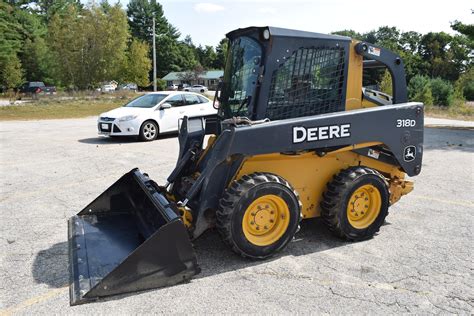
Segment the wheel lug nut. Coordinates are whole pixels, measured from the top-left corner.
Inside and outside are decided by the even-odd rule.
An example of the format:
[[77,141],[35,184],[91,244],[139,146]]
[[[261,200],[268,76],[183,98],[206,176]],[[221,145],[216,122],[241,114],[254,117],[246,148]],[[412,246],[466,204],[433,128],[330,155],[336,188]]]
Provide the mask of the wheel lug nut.
[[255,228],[258,230],[260,230],[260,227],[258,226]]
[[254,222],[252,221],[249,223],[252,225],[254,225]]
[[266,226],[264,226],[264,229],[268,229],[268,227]]
[[273,209],[271,212],[270,210],[270,214],[274,214],[274,213]]
[[257,214],[253,212],[252,211],[251,215],[254,216]]
[[368,201],[368,198],[365,198],[366,201]]
[[273,223],[275,221],[272,219],[270,219],[270,223]]

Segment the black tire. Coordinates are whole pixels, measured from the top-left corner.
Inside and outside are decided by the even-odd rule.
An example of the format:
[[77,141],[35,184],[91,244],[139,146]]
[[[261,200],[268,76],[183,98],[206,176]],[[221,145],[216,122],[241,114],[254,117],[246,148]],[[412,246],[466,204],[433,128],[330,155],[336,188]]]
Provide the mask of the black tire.
[[[388,214],[389,198],[388,183],[382,175],[373,169],[359,166],[346,169],[335,175],[332,181],[328,183],[327,190],[323,195],[323,200],[321,203],[321,217],[330,230],[337,236],[341,238],[353,241],[359,241],[368,239],[374,236],[379,230],[385,219]],[[380,193],[380,201],[371,206],[372,200],[366,195],[363,200],[370,200],[369,202],[362,201],[363,207],[361,209],[374,207],[380,211],[372,215],[374,220],[366,227],[354,227],[349,217],[354,215],[347,215],[351,212],[359,213],[355,209],[354,200],[350,201],[351,198],[362,200],[362,195],[358,198],[356,190],[361,190],[363,186],[372,188]],[[370,214],[362,211],[360,216],[363,217]],[[350,202],[352,206],[352,210],[347,210]],[[356,206],[360,206],[358,201]],[[376,207],[379,203],[381,207]]]
[[206,91],[203,89],[201,89],[200,92],[203,93]]
[[159,128],[156,122],[152,121],[153,120],[150,120],[146,121],[141,125],[139,135],[139,139],[142,141],[152,141],[156,139],[158,137],[159,133]]
[[[301,203],[297,193],[286,180],[276,175],[268,173],[253,173],[233,182],[226,190],[220,201],[216,216],[217,218],[216,227],[224,242],[236,253],[242,256],[257,259],[264,259],[273,255],[284,248],[293,238],[298,229],[301,218]],[[259,197],[276,196],[282,199],[286,205],[289,216],[289,222],[286,228],[281,230],[282,235],[277,240],[270,244],[263,246],[257,245],[249,241],[245,235],[243,225],[244,216],[250,205]],[[272,225],[279,225],[281,224],[269,224]],[[277,210],[276,214],[280,214]],[[275,220],[278,223],[279,219]]]

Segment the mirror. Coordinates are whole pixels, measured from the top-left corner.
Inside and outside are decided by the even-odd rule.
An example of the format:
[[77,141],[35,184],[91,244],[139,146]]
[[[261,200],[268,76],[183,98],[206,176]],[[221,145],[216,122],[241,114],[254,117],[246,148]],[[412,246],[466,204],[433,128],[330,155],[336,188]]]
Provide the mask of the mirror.
[[218,108],[219,110],[220,103],[220,99],[221,91],[223,87],[223,81],[221,80],[219,80],[215,93],[213,101],[213,108],[217,110]]
[[161,104],[159,108],[161,110],[171,108],[171,104],[164,102],[166,103]]

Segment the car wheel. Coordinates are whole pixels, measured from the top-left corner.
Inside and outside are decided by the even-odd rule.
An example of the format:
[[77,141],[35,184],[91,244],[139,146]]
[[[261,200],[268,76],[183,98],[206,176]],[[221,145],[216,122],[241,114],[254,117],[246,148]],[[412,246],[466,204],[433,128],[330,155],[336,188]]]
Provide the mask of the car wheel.
[[140,133],[139,136],[140,140],[145,141],[152,141],[156,139],[159,133],[159,128],[157,124],[153,121],[145,121],[142,125],[140,129]]
[[206,91],[203,89],[201,89],[200,92],[203,93]]
[[185,92],[189,92],[189,89],[184,89]]

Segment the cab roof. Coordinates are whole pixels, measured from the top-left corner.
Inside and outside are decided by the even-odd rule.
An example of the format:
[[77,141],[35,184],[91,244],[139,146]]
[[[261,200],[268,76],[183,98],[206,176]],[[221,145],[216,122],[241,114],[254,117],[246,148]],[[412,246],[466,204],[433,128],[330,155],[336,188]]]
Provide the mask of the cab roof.
[[351,41],[351,38],[344,36],[335,35],[331,35],[313,32],[297,30],[267,26],[263,27],[259,27],[251,26],[253,27],[242,28],[234,30],[226,34],[228,38],[232,39],[236,37],[256,32],[262,32],[266,29],[268,29],[271,37],[280,37],[303,38],[319,39],[328,40]]

